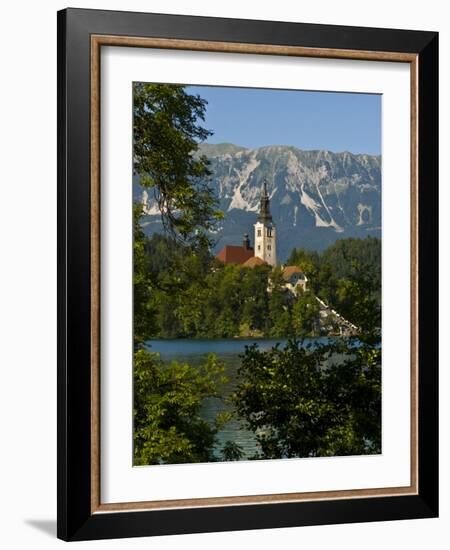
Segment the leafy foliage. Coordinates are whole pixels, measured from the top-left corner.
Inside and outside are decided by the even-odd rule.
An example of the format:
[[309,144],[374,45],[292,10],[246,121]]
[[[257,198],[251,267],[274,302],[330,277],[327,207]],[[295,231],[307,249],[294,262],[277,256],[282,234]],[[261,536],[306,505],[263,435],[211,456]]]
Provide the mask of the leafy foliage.
[[364,239],[349,238],[338,240],[321,254],[300,249],[293,250],[288,261],[290,265],[297,265],[303,269],[309,278],[309,286],[314,293],[337,310],[344,317],[360,328],[364,332],[370,331],[375,327],[380,327],[381,319],[381,240],[370,236]]
[[[290,261],[307,272],[309,290],[294,296],[286,291],[281,268],[272,269],[266,265],[247,268],[237,265],[224,265],[214,259],[206,248],[194,250],[183,247],[171,238],[155,233],[145,244],[145,267],[151,278],[153,289],[149,298],[148,311],[151,316],[152,336],[167,338],[183,337],[190,338],[224,338],[253,336],[280,337],[315,335],[337,331],[336,320],[331,319],[326,323],[320,321],[319,308],[315,295],[321,297],[343,316],[365,332],[381,325],[381,315],[379,282],[380,258],[372,257],[373,247],[380,245],[376,239],[370,238],[356,244],[354,239],[350,239],[350,245],[359,250],[358,260],[349,255],[346,260],[338,259],[327,250],[321,255],[297,249],[292,253]],[[339,270],[333,261],[348,262],[345,271],[339,263]],[[344,249],[346,239],[338,246]],[[367,258],[363,252],[367,247]]]
[[208,183],[208,164],[205,158],[194,155],[198,148],[198,143],[211,134],[197,123],[204,118],[205,102],[197,96],[188,95],[182,86],[137,83],[134,87],[134,172],[140,176],[141,184],[155,195],[167,236],[148,241],[141,228],[142,205],[135,205],[134,214],[133,284],[134,290],[134,464],[149,464],[209,461],[214,460],[213,450],[216,443],[216,433],[224,419],[218,415],[214,427],[200,417],[200,408],[205,398],[219,395],[220,384],[224,382],[223,369],[213,356],[200,368],[178,363],[164,364],[158,356],[143,349],[144,341],[161,331],[169,331],[172,323],[179,320],[186,324],[182,310],[171,311],[171,297],[179,297],[193,292],[187,282],[191,270],[195,271],[197,279],[201,278],[202,258],[210,243],[207,235],[221,214],[216,209],[215,199]]
[[245,269],[239,266],[222,264],[215,261],[209,253],[203,250],[182,250],[172,239],[155,234],[147,243],[147,271],[152,274],[153,287],[149,309],[156,312],[153,336],[166,338],[185,337],[232,337],[249,333],[262,335],[265,329],[268,302],[267,283],[270,270],[269,266],[258,266],[254,269]]
[[228,440],[224,445],[221,453],[225,461],[233,461],[240,460],[243,456],[243,448],[235,442]]
[[133,96],[134,126],[134,172],[139,175],[141,185],[152,191],[159,208],[164,228],[173,238],[184,244],[191,246],[204,246],[209,244],[208,234],[222,214],[216,207],[216,199],[210,186],[207,157],[195,155],[199,142],[203,141],[212,133],[199,125],[199,121],[204,121],[206,102],[197,95],[188,94],[183,86],[164,84],[135,83]]
[[246,348],[239,373],[242,380],[234,397],[235,406],[240,417],[245,418],[248,428],[254,432],[261,451],[253,458],[277,458],[371,454],[381,452],[381,350],[375,346],[363,344],[351,339],[340,339],[334,342],[309,346],[300,341],[290,340],[284,350],[275,347],[264,353],[255,345]]
[[301,294],[295,301],[292,307],[292,321],[295,337],[302,337],[320,332],[318,326],[319,312],[319,305],[313,294],[308,291]]
[[[286,350],[275,349],[268,352],[250,349],[244,355],[239,373],[240,384],[233,401],[235,412],[255,434],[260,447],[257,458],[278,458],[296,456],[325,456],[375,453],[380,452],[381,351],[379,330],[380,312],[373,283],[361,270],[353,269],[348,278],[331,278],[333,285],[322,284],[321,291],[331,290],[342,312],[364,329],[357,340],[343,338],[306,349],[298,341],[292,341]],[[152,273],[152,285],[147,309],[153,322],[153,335],[160,337],[231,337],[253,335],[300,338],[317,333],[318,303],[312,291],[306,291],[287,301],[280,269],[270,270],[269,266],[258,266],[252,269],[218,263],[206,251],[187,249],[168,237],[154,235],[144,245],[146,273]],[[181,407],[182,417],[161,415],[171,423],[162,423],[158,412],[167,405],[167,395],[153,390],[147,394],[143,427],[135,433],[137,460],[145,463],[186,461],[191,462],[217,459],[216,429],[219,424],[228,420],[217,418],[213,427],[200,420],[198,409],[189,417]],[[179,394],[172,403],[185,399],[189,404],[189,391],[197,397],[197,408],[208,394],[201,391],[198,384],[188,389],[184,386],[178,386]],[[221,449],[223,460],[240,460],[243,450],[230,440]],[[323,263],[315,268],[318,277],[328,270],[329,264]],[[195,368],[184,365],[195,377],[201,374]],[[209,390],[219,396],[219,384]],[[140,379],[135,387],[143,385]]]
[[[254,432],[260,447],[260,453],[254,458],[273,458],[372,454],[381,452],[381,358],[380,309],[373,282],[367,273],[351,263],[348,278],[336,279],[336,301],[349,318],[357,321],[360,328],[358,337],[340,338],[308,345],[302,340],[290,340],[283,351],[277,347],[263,353],[255,345],[246,349],[239,372],[240,383],[234,397],[235,406],[240,417],[245,418],[248,428]],[[293,324],[299,335],[304,335],[316,320],[315,300],[310,292],[299,297],[292,309]],[[323,285],[320,290],[331,289]],[[325,262],[320,268],[330,265]]]
[[169,463],[204,462],[216,460],[213,453],[215,442],[215,436],[220,425],[220,418],[216,426],[212,426],[200,417],[200,409],[204,398],[219,396],[220,385],[226,382],[223,372],[223,367],[217,361],[214,355],[210,356],[205,364],[198,368],[194,368],[189,365],[175,362],[168,364],[162,362],[157,354],[141,349],[135,352],[134,366],[134,465]]
[[148,268],[148,256],[146,250],[147,239],[140,225],[140,218],[142,211],[141,205],[135,203],[133,213],[133,287],[134,341],[135,345],[142,343],[154,333],[155,321],[155,312],[152,306],[152,279],[149,275]]

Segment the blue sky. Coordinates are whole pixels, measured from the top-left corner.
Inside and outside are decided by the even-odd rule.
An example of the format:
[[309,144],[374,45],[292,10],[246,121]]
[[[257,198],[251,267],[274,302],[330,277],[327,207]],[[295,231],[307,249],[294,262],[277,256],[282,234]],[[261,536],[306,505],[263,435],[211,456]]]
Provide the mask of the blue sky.
[[205,127],[215,132],[208,140],[209,143],[229,142],[251,148],[268,145],[292,145],[304,149],[326,149],[334,152],[349,151],[353,153],[381,154],[381,95],[326,92],[306,92],[302,91],[198,86],[188,86],[189,93],[197,93],[208,101]]

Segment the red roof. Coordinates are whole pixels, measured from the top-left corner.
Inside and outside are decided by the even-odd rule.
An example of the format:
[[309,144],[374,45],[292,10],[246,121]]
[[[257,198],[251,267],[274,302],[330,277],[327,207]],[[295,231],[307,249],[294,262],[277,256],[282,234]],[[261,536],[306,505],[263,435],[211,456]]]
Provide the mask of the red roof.
[[227,245],[217,254],[216,258],[222,262],[226,264],[241,264],[245,263],[248,259],[254,256],[254,252],[253,248],[244,248],[243,246]]

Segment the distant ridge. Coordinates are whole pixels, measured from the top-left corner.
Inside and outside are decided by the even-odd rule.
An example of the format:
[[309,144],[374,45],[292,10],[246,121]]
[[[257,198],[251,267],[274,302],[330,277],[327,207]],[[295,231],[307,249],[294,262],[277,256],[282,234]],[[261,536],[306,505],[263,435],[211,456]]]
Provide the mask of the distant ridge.
[[[198,153],[209,157],[212,174],[211,182],[225,216],[214,235],[216,243],[215,252],[225,244],[240,244],[244,233],[252,234],[262,182],[266,177],[271,198],[271,212],[278,229],[279,255],[281,261],[287,258],[292,248],[299,247],[321,250],[339,238],[350,237],[381,236],[381,156],[319,150],[304,151],[293,146],[273,145],[252,149],[230,143],[200,144]],[[147,234],[160,229],[159,212],[151,198],[135,180],[134,199],[144,202],[147,213],[143,226]]]
[[215,144],[207,143],[203,143],[199,145],[199,153],[204,155],[210,158],[228,154],[234,154],[238,152],[246,150],[246,148],[230,143],[223,143]]

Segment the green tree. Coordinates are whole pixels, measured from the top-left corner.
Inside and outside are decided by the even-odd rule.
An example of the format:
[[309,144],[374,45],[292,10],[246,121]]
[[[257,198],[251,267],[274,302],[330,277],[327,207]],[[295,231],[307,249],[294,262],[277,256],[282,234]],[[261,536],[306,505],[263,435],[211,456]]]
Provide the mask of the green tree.
[[277,267],[271,272],[269,285],[270,289],[268,306],[269,310],[269,316],[270,324],[269,335],[273,337],[286,337],[292,335],[292,324],[290,312],[288,304],[288,297],[284,285],[281,268]]
[[244,451],[242,447],[234,441],[228,440],[224,445],[222,449],[221,453],[225,461],[233,461],[240,460],[244,455]]
[[380,289],[381,281],[381,243],[380,239],[369,236],[364,239],[353,238],[339,239],[324,251],[322,255],[321,261],[332,266],[335,274],[338,279],[351,277],[354,272],[355,266],[359,266],[373,278],[375,279],[376,284]]
[[216,291],[212,296],[213,299],[217,299],[220,305],[220,312],[216,324],[216,333],[218,337],[231,338],[239,333],[240,319],[243,306],[242,299],[242,285],[243,269],[237,265],[225,265],[221,270],[217,272],[218,277],[215,277]]
[[197,155],[198,144],[212,134],[198,123],[205,120],[206,101],[199,96],[187,93],[185,87],[176,85],[164,84],[135,83],[133,90],[134,134],[134,173],[139,175],[141,185],[150,190],[157,203],[166,232],[181,243],[195,247],[210,244],[208,233],[223,214],[216,208],[216,200],[208,178],[210,174],[206,157]]
[[267,329],[268,307],[269,300],[268,285],[268,281],[270,273],[270,267],[266,264],[252,268],[243,268],[243,274],[241,286],[243,307],[240,323],[248,326],[251,331],[258,331],[261,335]]
[[289,341],[284,350],[277,346],[264,352],[254,345],[246,349],[239,372],[240,380],[234,399],[239,416],[245,420],[247,427],[255,433],[260,450],[254,458],[277,458],[373,454],[381,452],[381,350],[373,346],[361,345],[353,339],[309,346],[300,341]]
[[373,289],[373,279],[361,271],[350,279],[339,279],[337,287],[335,303],[339,313],[349,320],[358,327],[362,335],[371,333],[381,326],[381,307],[376,296],[378,289]]
[[[233,398],[239,416],[245,420],[248,428],[254,432],[260,448],[257,458],[271,458],[371,454],[381,452],[381,361],[380,308],[376,298],[375,285],[360,268],[356,260],[352,258],[347,277],[336,279],[337,289],[334,297],[342,307],[344,315],[350,320],[356,320],[361,330],[356,337],[340,338],[321,343],[307,344],[303,341],[289,341],[285,349],[275,348],[262,353],[256,345],[246,349],[239,372],[240,382]],[[304,336],[318,312],[314,307],[315,297],[310,293],[304,293],[292,306],[293,325]]]
[[287,265],[294,265],[300,268],[306,275],[309,281],[309,285],[315,288],[315,284],[320,267],[320,257],[317,252],[298,248],[292,249],[292,251],[287,261]]
[[142,207],[138,204],[134,204],[133,217],[133,231],[134,235],[133,248],[133,284],[134,340],[135,346],[143,342],[158,332],[156,320],[157,312],[151,302],[151,292],[152,284],[146,266],[147,256],[145,252],[145,248],[147,239],[140,225],[140,218],[142,214]]
[[221,427],[219,416],[214,427],[201,418],[200,411],[203,400],[208,397],[218,397],[220,385],[226,381],[223,375],[223,367],[216,360],[214,355],[210,356],[205,364],[198,368],[175,362],[168,364],[162,362],[157,354],[141,349],[135,353],[134,362],[134,465],[215,461],[214,450],[217,430]]
[[142,229],[142,205],[136,205],[134,215],[134,461],[136,465],[150,464],[211,461],[215,459],[213,451],[216,444],[216,434],[224,417],[217,414],[215,425],[211,425],[200,417],[202,402],[208,397],[219,397],[223,369],[212,355],[202,367],[176,363],[166,364],[156,355],[144,350],[143,343],[151,336],[181,336],[195,334],[202,330],[202,296],[197,292],[210,264],[209,233],[221,216],[208,179],[209,173],[207,160],[197,154],[198,146],[210,133],[198,123],[204,119],[206,102],[198,96],[188,94],[182,86],[138,83],[134,85],[134,173],[156,201],[160,212],[165,234],[148,240]]
[[[360,301],[364,293],[367,299],[376,303],[381,307],[381,240],[369,236],[364,239],[349,238],[338,240],[324,251],[321,258],[321,264],[319,286],[318,292],[338,310],[343,307],[348,311],[347,304],[352,301],[352,296],[353,291],[362,293],[354,299]],[[356,319],[348,318],[354,323],[359,324]],[[353,290],[348,282],[355,283]]]
[[294,334],[298,337],[303,337],[309,335],[314,335],[317,331],[320,309],[317,300],[311,292],[308,291],[299,293],[292,306],[292,319]]
[[301,267],[309,277],[308,286],[310,290],[352,323],[359,327],[362,333],[372,332],[376,327],[379,331],[381,320],[381,240],[369,236],[364,239],[351,238],[339,239],[320,254],[300,249],[294,249],[291,253],[288,263]]

